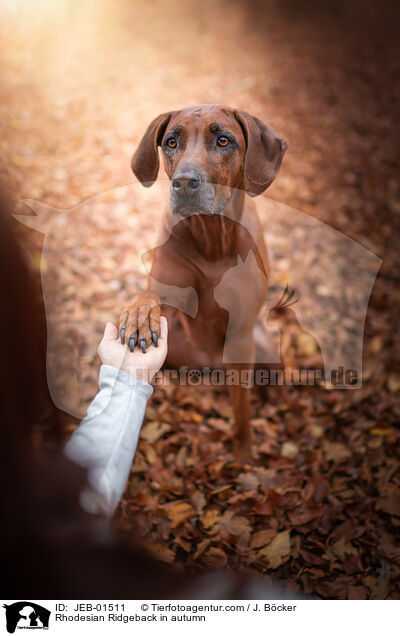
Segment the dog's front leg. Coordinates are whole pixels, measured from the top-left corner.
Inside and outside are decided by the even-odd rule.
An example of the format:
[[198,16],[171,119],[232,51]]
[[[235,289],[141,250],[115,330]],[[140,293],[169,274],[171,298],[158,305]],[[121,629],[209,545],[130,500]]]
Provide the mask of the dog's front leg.
[[249,407],[249,389],[239,384],[235,386],[231,386],[230,390],[233,407],[234,417],[234,428],[233,453],[236,459],[243,462],[251,456],[250,420]]
[[234,416],[234,432],[233,451],[236,459],[243,461],[251,457],[251,449],[249,403],[249,393],[252,382],[249,382],[254,371],[255,345],[253,338],[253,323],[249,322],[237,322],[233,319],[228,327],[223,355],[223,361],[226,369],[234,369],[237,373],[238,382],[231,386],[231,394]]

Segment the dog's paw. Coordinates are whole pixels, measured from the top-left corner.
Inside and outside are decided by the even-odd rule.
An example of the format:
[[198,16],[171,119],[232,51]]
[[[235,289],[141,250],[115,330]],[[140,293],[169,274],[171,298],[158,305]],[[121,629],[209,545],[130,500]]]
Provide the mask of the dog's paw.
[[158,346],[158,340],[160,336],[160,306],[161,302],[159,296],[152,291],[148,290],[140,293],[135,296],[132,303],[124,308],[121,313],[119,323],[119,332],[122,344],[127,344],[132,353],[137,344],[144,353],[151,344]]

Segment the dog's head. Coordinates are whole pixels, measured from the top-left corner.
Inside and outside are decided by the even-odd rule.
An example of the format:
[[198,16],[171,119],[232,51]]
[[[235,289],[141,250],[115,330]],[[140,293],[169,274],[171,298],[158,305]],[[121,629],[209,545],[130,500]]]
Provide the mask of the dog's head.
[[138,179],[146,186],[152,185],[157,177],[159,167],[158,146],[161,146],[166,173],[171,180],[170,200],[172,212],[187,216],[196,212],[214,214],[222,212],[233,191],[238,189],[246,191],[251,197],[261,194],[273,181],[280,167],[287,145],[283,138],[271,128],[246,112],[219,105],[199,105],[159,115],[149,126],[132,159],[132,169]]

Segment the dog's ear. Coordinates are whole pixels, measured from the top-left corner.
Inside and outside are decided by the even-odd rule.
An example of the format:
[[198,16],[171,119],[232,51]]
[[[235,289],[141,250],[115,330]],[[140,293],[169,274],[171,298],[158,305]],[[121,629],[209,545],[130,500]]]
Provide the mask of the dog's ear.
[[285,152],[287,148],[287,143],[278,133],[269,126],[260,121],[257,117],[252,116],[246,112],[236,110],[235,115],[243,130],[246,142],[246,150],[244,166],[244,189],[251,196],[256,196],[262,193],[274,180],[278,172]]
[[146,187],[150,187],[156,180],[159,168],[158,146],[160,145],[163,135],[173,112],[168,112],[160,115],[154,119],[148,127],[139,145],[132,158],[131,165],[133,171],[138,180]]

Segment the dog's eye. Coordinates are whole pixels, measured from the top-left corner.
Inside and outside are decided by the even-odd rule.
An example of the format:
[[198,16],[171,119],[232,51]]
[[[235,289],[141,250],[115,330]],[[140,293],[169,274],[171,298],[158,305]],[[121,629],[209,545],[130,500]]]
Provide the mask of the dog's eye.
[[167,140],[166,145],[170,148],[175,148],[177,144],[177,142],[175,138],[172,137]]
[[222,147],[226,147],[229,143],[229,139],[225,136],[220,136],[217,141],[217,144]]

